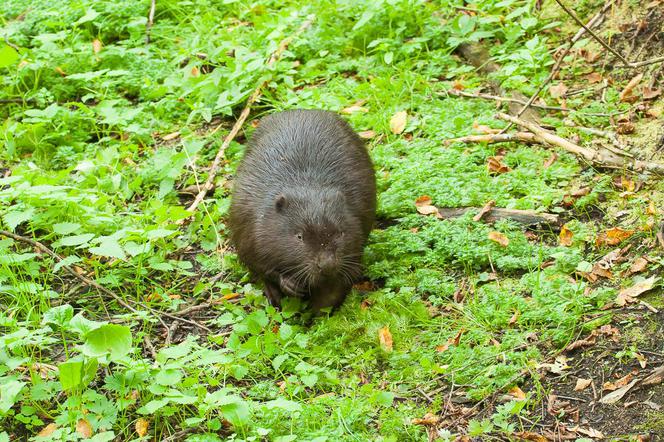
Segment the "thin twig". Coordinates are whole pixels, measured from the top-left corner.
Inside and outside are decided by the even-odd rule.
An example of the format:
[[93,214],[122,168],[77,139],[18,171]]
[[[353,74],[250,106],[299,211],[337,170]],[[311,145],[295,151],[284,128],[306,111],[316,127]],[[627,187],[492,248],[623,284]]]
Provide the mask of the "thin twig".
[[473,135],[457,138],[444,140],[444,145],[449,145],[453,143],[480,143],[484,142],[489,144],[507,142],[515,142],[517,141],[527,143],[538,143],[534,134],[526,132],[518,132],[516,133],[492,134]]
[[[187,209],[189,212],[194,212],[198,206],[204,199],[208,191],[213,188],[215,178],[221,166],[225,151],[239,131],[247,118],[253,105],[260,97],[263,89],[270,80],[266,79],[259,84],[248,99],[246,104],[239,117],[226,137],[220,147],[208,172],[208,177],[195,199]],[[307,19],[293,35],[282,40],[277,48],[271,55],[266,64],[267,68],[279,60],[291,41],[300,35],[312,24],[314,18],[311,14]]]
[[157,353],[154,346],[150,340],[148,335],[144,335],[144,342],[154,361],[155,360],[157,359]]
[[5,43],[16,51],[18,52],[21,49],[17,45],[9,41],[7,34],[6,36],[5,34],[4,39]]
[[151,4],[146,25],[146,32],[145,43],[148,44],[150,43],[150,32],[154,22],[154,18],[156,7],[156,0],[151,0]]
[[539,142],[546,145],[559,147],[565,150],[583,158],[590,163],[596,166],[601,167],[617,169],[626,169],[634,171],[647,171],[661,175],[664,175],[664,164],[639,160],[620,155],[611,150],[605,148],[600,151],[580,146],[568,140],[546,130],[540,126],[531,122],[509,115],[502,113],[498,113],[497,118],[504,120],[531,131]]
[[580,20],[576,14],[559,0],[555,0],[567,14],[571,17],[581,26],[602,46],[618,58],[625,67],[630,68],[636,68],[657,63],[664,62],[664,56],[657,57],[652,59],[639,62],[630,62],[614,49],[599,36]]
[[[582,28],[575,34],[563,52],[558,58],[553,68],[547,77],[529,99],[522,109],[517,113],[516,117],[521,117],[526,110],[533,105],[534,102],[539,96],[544,89],[558,73],[565,58],[569,53],[577,41],[581,39],[585,32],[599,20],[613,4],[614,0],[611,0],[589,21],[587,25],[582,24]],[[511,124],[506,129],[506,130],[510,128]]]
[[[479,99],[492,100],[499,102],[514,103],[524,105],[526,104],[526,102],[515,98],[503,97],[495,95],[480,93],[471,93],[455,90],[457,89],[451,89],[447,91],[448,94],[458,96],[469,98]],[[561,107],[553,106],[532,104],[531,107],[547,110],[557,111],[564,112],[571,112],[571,109]]]
[[[97,282],[77,272],[68,265],[62,265],[62,268],[70,274],[87,285],[94,288],[116,300],[121,305],[132,312],[138,314],[139,312],[126,301],[112,291],[103,286]],[[20,242],[31,245],[50,256],[60,264],[64,259],[42,243],[38,241],[0,229],[0,235],[8,237]],[[167,328],[166,324],[161,320],[161,315],[177,320],[183,321],[196,326],[210,332],[210,329],[193,321],[188,320],[166,312],[161,312],[134,300],[129,301],[155,314],[158,320]]]

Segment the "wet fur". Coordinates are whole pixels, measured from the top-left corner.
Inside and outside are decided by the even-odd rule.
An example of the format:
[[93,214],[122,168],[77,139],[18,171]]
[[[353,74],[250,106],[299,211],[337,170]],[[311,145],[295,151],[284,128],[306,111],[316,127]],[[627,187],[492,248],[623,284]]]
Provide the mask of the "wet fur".
[[[265,293],[272,304],[279,305],[282,295],[308,297],[314,310],[343,303],[355,279],[361,275],[361,258],[364,245],[374,222],[376,205],[375,176],[370,158],[361,140],[344,120],[332,112],[313,110],[293,110],[273,114],[262,120],[249,143],[235,180],[229,220],[232,241],[242,262],[265,283]],[[330,250],[335,251],[335,264],[329,274],[317,273],[315,263]],[[297,232],[304,232],[302,242],[297,239]]]

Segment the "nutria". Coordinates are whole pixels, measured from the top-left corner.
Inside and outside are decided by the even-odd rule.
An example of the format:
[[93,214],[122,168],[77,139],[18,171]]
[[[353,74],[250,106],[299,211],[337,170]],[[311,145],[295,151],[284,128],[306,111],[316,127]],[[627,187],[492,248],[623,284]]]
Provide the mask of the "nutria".
[[361,259],[364,246],[375,218],[376,200],[375,177],[372,162],[361,140],[346,122],[333,112],[314,110],[291,110],[270,115],[261,120],[249,143],[236,175],[229,217],[230,237],[241,261],[264,282],[265,294],[271,304],[279,308],[283,294],[307,298],[314,310],[341,305],[355,280],[361,273]]

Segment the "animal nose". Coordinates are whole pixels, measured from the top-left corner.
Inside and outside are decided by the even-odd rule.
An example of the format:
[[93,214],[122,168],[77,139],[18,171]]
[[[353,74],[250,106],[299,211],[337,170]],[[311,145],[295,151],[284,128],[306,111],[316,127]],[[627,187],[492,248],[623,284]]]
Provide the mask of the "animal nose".
[[322,273],[327,274],[333,272],[336,267],[336,259],[333,253],[326,253],[319,257],[317,265],[318,268]]

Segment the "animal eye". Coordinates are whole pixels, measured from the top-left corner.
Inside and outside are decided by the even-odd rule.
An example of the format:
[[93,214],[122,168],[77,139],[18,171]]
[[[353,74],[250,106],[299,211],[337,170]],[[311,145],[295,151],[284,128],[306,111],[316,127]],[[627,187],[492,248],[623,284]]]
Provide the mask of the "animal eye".
[[303,240],[303,236],[302,233],[297,233],[296,236],[299,241],[302,241]]

